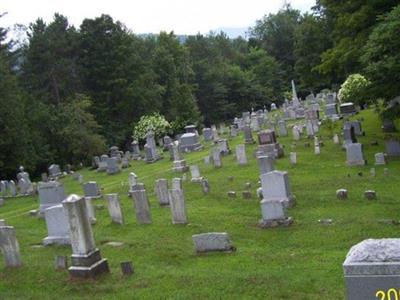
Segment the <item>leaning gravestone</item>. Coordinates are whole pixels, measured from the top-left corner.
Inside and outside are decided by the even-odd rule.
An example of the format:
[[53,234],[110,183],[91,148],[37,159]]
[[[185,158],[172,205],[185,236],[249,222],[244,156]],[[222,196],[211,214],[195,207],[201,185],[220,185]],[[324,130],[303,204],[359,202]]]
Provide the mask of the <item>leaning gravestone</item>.
[[47,237],[43,239],[43,245],[49,245],[54,244],[63,245],[67,245],[71,243],[69,233],[69,226],[66,212],[62,204],[52,206],[46,209],[44,212],[45,219],[48,233]]
[[286,213],[286,209],[281,200],[277,199],[263,199],[261,202],[261,206],[262,218],[259,222],[259,226],[263,228],[267,228],[281,226],[287,226],[293,223],[292,217],[288,217]]
[[100,252],[96,247],[93,234],[92,229],[87,212],[87,205],[85,199],[76,195],[70,195],[62,203],[67,213],[69,226],[72,250],[71,263],[69,270],[71,277],[84,278],[93,278],[102,273],[108,273],[109,269],[107,260],[101,258]]
[[261,182],[263,194],[263,199],[272,200],[279,200],[286,207],[290,207],[294,205],[295,201],[295,197],[291,193],[290,185],[288,176],[288,172],[276,171],[276,170],[265,174],[261,174]]
[[165,206],[169,205],[168,183],[168,180],[166,179],[157,179],[156,181],[155,188],[155,192],[159,201],[160,206]]
[[0,226],[0,248],[4,256],[5,262],[5,267],[18,267],[22,265],[20,255],[19,243],[17,241],[14,227],[10,226]]
[[224,232],[212,232],[210,233],[196,234],[192,236],[193,243],[196,251],[198,253],[217,251],[224,251],[226,252],[234,250],[234,248],[228,234]]
[[398,299],[400,287],[400,239],[395,239],[371,239],[365,240],[351,248],[347,255],[346,259],[343,264],[344,276],[346,284],[348,300],[383,299]]
[[61,183],[52,181],[54,182],[40,182],[38,188],[39,197],[40,205],[40,213],[43,214],[46,209],[52,206],[61,204],[62,202],[66,197],[63,185]]
[[108,207],[109,214],[113,223],[123,225],[124,222],[118,194],[114,193],[112,194],[107,194],[106,196]]

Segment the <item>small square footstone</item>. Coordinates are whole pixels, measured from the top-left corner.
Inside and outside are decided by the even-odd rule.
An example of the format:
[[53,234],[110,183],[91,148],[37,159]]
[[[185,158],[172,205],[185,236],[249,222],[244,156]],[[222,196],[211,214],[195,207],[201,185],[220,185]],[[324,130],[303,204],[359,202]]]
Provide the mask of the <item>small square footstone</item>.
[[134,274],[134,269],[131,261],[127,261],[125,262],[121,262],[121,269],[122,275],[126,276],[130,276]]
[[343,264],[344,275],[347,291],[347,300],[353,300],[378,299],[397,299],[397,296],[391,297],[391,294],[397,294],[400,288],[400,239],[368,239],[352,247],[348,253],[346,259]]
[[236,251],[229,237],[228,233],[211,232],[211,233],[196,234],[192,236],[192,238],[196,253],[214,252],[215,251],[229,252]]
[[245,185],[246,190],[247,189],[250,189],[251,187],[251,183],[249,182],[248,181]]
[[374,200],[378,197],[376,197],[376,192],[372,190],[368,190],[364,192],[364,197],[369,200]]
[[67,256],[56,256],[55,259],[55,269],[58,270],[66,270],[68,267],[68,260]]
[[325,225],[331,225],[333,224],[333,220],[331,219],[322,219],[318,220],[319,223]]
[[348,191],[345,189],[338,189],[336,192],[336,197],[340,200],[346,200],[348,196]]
[[228,197],[231,198],[236,198],[236,192],[234,191],[229,191],[228,193]]

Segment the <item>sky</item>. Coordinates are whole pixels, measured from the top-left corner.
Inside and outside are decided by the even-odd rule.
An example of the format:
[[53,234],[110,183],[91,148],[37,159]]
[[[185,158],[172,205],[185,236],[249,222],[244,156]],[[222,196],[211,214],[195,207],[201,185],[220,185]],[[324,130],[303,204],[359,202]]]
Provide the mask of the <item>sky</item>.
[[[7,12],[0,20],[0,27],[11,27],[16,23],[27,25],[40,17],[47,22],[51,21],[55,12],[65,15],[71,23],[78,27],[84,18],[94,18],[104,13],[123,23],[135,33],[158,33],[162,31],[173,31],[177,34],[189,34],[204,33],[221,28],[247,28],[254,25],[256,20],[269,13],[275,13],[283,6],[284,0],[161,0],[39,0],[0,0],[0,13]],[[315,0],[286,0],[295,8],[306,12],[315,4]]]

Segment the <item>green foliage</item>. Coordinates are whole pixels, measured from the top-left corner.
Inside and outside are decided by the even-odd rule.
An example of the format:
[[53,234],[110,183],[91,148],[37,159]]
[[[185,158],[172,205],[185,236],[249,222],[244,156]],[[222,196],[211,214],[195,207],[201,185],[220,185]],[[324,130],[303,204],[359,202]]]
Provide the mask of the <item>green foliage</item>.
[[398,5],[388,14],[379,18],[379,23],[372,32],[365,47],[365,52],[362,57],[362,61],[365,67],[365,72],[368,78],[371,82],[369,93],[372,98],[383,98],[386,102],[400,95],[400,51],[400,5]]
[[341,89],[339,90],[338,97],[342,103],[347,102],[353,102],[354,104],[363,105],[366,99],[365,96],[365,92],[370,83],[365,77],[359,74],[351,74],[341,86]]
[[148,131],[152,130],[156,137],[161,137],[169,132],[171,128],[171,124],[166,120],[164,116],[163,116],[158,113],[154,113],[150,115],[146,115],[142,116],[135,126],[133,130],[133,137],[137,139],[144,140]]

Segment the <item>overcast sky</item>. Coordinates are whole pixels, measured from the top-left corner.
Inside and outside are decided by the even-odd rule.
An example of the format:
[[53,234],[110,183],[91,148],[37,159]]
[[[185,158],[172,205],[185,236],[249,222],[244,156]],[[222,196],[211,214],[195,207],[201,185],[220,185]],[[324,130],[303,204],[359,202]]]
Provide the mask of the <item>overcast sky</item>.
[[[0,0],[0,11],[9,13],[0,19],[0,27],[10,27],[14,24],[18,23],[26,25],[40,17],[47,22],[52,20],[54,13],[58,12],[68,17],[69,22],[78,27],[84,18],[94,18],[104,13],[111,15],[114,19],[122,22],[135,33],[157,33],[161,31],[173,31],[177,34],[186,34],[207,33],[211,30],[223,27],[248,27],[254,25],[255,20],[260,18],[265,14],[277,12],[283,6],[283,0],[161,0],[78,0]],[[315,4],[315,0],[290,0],[292,7],[305,11]]]

